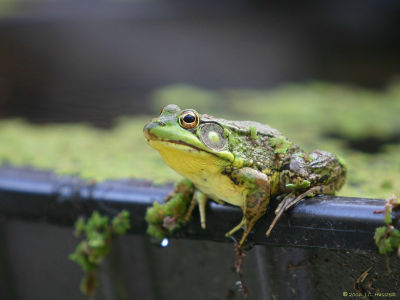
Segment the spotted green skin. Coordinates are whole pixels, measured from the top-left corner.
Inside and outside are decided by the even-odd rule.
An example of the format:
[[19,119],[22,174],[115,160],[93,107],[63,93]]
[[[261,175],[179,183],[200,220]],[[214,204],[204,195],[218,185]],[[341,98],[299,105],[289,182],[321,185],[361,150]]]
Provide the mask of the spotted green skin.
[[255,224],[266,212],[270,199],[279,196],[282,200],[275,212],[277,216],[267,233],[268,236],[272,228],[283,212],[302,199],[317,194],[333,194],[344,184],[346,175],[346,168],[342,160],[328,152],[319,150],[307,153],[290,141],[277,130],[271,127],[253,121],[230,121],[203,114],[198,114],[199,124],[194,128],[186,129],[181,125],[179,118],[184,111],[177,106],[172,104],[165,107],[159,116],[146,125],[144,129],[144,134],[150,145],[159,151],[164,161],[181,174],[193,182],[195,189],[193,201],[199,204],[202,224],[205,228],[205,199],[210,198],[220,203],[228,203],[239,206],[243,212],[242,221],[226,235],[230,236],[240,229],[245,229],[238,245],[243,244],[248,234]]

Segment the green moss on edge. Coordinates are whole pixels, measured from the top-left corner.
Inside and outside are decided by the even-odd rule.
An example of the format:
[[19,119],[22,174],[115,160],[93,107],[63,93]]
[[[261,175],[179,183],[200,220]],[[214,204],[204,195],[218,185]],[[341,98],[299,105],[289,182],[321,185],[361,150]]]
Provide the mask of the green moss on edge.
[[83,218],[79,218],[75,224],[75,235],[78,237],[83,237],[83,240],[79,243],[74,252],[69,255],[69,259],[80,265],[85,274],[81,282],[80,288],[82,293],[86,295],[88,299],[92,299],[96,292],[99,284],[98,281],[97,272],[101,263],[109,253],[111,248],[112,238],[116,235],[123,235],[130,227],[130,215],[128,211],[123,210],[115,217],[110,221],[107,216],[101,216],[96,210],[86,222]]

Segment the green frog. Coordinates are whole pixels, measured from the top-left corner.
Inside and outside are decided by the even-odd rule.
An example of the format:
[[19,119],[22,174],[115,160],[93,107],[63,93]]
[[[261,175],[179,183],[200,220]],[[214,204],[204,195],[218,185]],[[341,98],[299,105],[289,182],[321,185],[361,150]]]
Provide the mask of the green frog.
[[240,248],[255,224],[266,212],[270,199],[279,197],[282,199],[275,211],[276,216],[266,233],[267,237],[282,214],[282,213],[304,198],[320,194],[333,194],[344,185],[346,174],[346,167],[343,161],[335,155],[325,151],[305,152],[274,128],[253,121],[232,121],[218,118],[205,114],[200,114],[192,109],[180,109],[177,105],[171,104],[163,108],[160,114],[144,127],[144,135],[149,145],[158,151],[163,159],[170,167],[193,183],[195,190],[188,214],[191,213],[196,204],[199,206],[200,218],[202,229],[206,226],[205,206],[208,198],[223,204],[228,203],[241,208],[243,215],[241,222],[227,233],[227,238],[242,228],[243,233],[239,243]]

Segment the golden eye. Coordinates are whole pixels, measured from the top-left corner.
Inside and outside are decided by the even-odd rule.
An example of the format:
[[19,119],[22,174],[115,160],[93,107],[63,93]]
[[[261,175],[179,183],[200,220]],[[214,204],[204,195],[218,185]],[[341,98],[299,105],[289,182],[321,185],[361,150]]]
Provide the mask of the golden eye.
[[179,120],[181,127],[182,127],[186,129],[190,129],[194,128],[198,125],[199,121],[197,114],[193,111],[191,110],[186,110],[188,111],[184,111],[180,116]]

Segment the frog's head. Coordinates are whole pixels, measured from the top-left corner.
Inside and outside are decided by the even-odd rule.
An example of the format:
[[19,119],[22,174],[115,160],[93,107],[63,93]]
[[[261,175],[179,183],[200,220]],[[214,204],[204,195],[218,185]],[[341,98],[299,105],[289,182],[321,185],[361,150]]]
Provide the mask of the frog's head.
[[192,109],[181,110],[177,105],[171,104],[163,108],[159,116],[153,120],[144,127],[144,134],[149,145],[158,150],[166,163],[181,173],[186,173],[182,170],[182,165],[191,166],[195,169],[212,164],[227,165],[234,161],[234,155],[228,150],[228,140],[223,125],[218,123],[208,116],[203,120],[201,115]]

